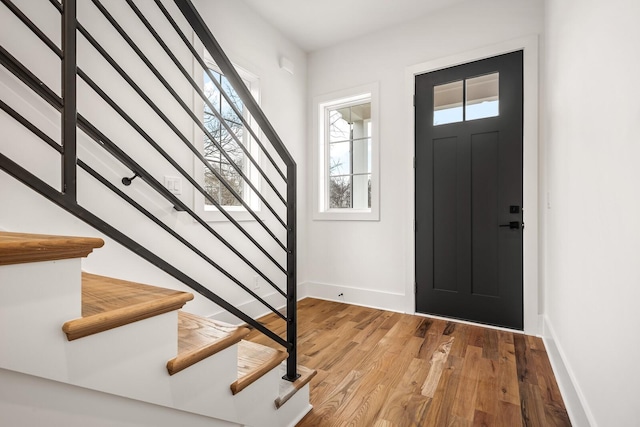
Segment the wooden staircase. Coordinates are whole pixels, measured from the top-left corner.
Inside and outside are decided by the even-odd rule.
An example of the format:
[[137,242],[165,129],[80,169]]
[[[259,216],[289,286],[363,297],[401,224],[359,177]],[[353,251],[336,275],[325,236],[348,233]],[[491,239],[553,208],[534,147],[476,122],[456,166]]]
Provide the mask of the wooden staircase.
[[[58,338],[52,362],[31,353],[26,357],[36,363],[32,366],[23,359],[17,343],[4,343],[0,355],[0,368],[23,373],[211,417],[222,425],[287,426],[292,426],[308,412],[308,383],[316,372],[300,366],[303,376],[293,384],[279,379],[286,352],[242,340],[250,332],[246,327],[230,325],[180,310],[194,296],[190,293],[81,272],[79,258],[85,257],[105,243],[101,239],[53,236],[0,232],[0,267],[0,291],[1,309],[9,304],[7,298],[16,297],[22,301],[27,295],[36,299],[40,288],[54,300],[64,298],[62,313],[70,312],[74,301],[78,303],[77,314],[58,324],[66,334],[67,344]],[[36,306],[47,312],[37,329],[55,334],[55,326],[49,323],[57,308],[46,303],[29,301],[26,306]],[[21,322],[26,312],[7,310],[0,318],[0,322]],[[116,382],[148,378],[152,383],[129,388]],[[95,358],[81,368],[70,366],[73,361],[83,361],[88,358]],[[229,367],[222,366],[233,358],[236,373],[228,376]],[[285,403],[303,390],[287,412]],[[3,333],[0,328],[0,336],[11,340],[17,333]],[[215,360],[221,375],[211,375]],[[225,376],[231,380],[226,385],[226,396],[222,391]],[[59,284],[62,288],[57,296],[51,289]],[[181,371],[197,370],[183,379]],[[161,360],[171,349],[175,352],[172,357]],[[166,365],[164,377],[156,367]],[[26,347],[26,352],[38,347],[36,343]],[[220,399],[219,406],[206,400]],[[133,360],[118,360],[129,354]],[[72,277],[70,286],[61,282]],[[264,392],[272,387],[272,398]],[[72,271],[59,275],[61,268]],[[47,336],[48,343],[54,342],[51,336]],[[264,405],[264,399],[270,399],[270,404]],[[249,390],[255,382],[256,391]],[[50,363],[51,369],[41,367]]]

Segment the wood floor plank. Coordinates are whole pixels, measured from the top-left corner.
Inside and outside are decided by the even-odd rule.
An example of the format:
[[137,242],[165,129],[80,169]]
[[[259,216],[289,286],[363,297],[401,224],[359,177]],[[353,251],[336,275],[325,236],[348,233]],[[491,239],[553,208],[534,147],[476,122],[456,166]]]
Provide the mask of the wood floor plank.
[[523,424],[526,427],[548,427],[549,423],[547,422],[544,404],[539,393],[539,388],[535,385],[524,382],[520,382],[521,404],[521,409]]
[[475,410],[474,417],[472,427],[493,427],[494,425],[493,415],[487,413],[480,410]]
[[482,358],[479,363],[478,387],[475,404],[475,410],[493,416],[497,411],[497,404],[498,400],[495,393],[497,389],[497,378],[499,362],[490,359]]
[[[396,313],[307,298],[299,303],[299,362],[319,372],[310,382],[310,400],[314,408],[297,426],[302,427],[316,426],[409,427],[526,427],[531,426],[570,427],[570,423],[541,340],[519,334],[450,321]],[[252,331],[247,339],[264,340],[257,331]],[[282,320],[271,317],[260,319],[275,324]]]
[[438,348],[433,354],[429,362],[431,366],[427,377],[421,389],[421,394],[426,397],[433,398],[439,383],[452,347],[454,339],[453,337],[448,337]]
[[[516,365],[516,361],[514,345],[506,340],[498,343],[499,353],[498,379],[496,392],[499,400],[517,405],[520,405],[520,394],[518,380],[518,373]],[[511,339],[513,334],[508,334]]]
[[515,405],[507,402],[499,401],[498,404],[498,411],[496,415],[496,427],[523,427],[521,409],[519,405]]
[[492,360],[496,361],[499,359],[498,344],[498,334],[496,330],[488,328],[483,328],[484,336],[482,348],[483,350],[483,358]]
[[449,355],[446,365],[435,393],[431,405],[430,410],[427,414],[425,425],[450,425],[452,421],[451,416],[452,407],[455,401],[455,397],[459,383],[460,378],[460,374],[464,360],[455,356]]
[[535,363],[532,351],[528,346],[526,337],[517,333],[514,337],[514,346],[516,358],[516,365],[518,373],[518,378],[519,382],[537,385],[537,377]]
[[482,348],[470,345],[466,350],[465,357],[461,373],[461,380],[456,394],[456,398],[452,408],[452,414],[457,417],[472,422],[474,418],[475,406],[479,380],[478,380],[481,369]]

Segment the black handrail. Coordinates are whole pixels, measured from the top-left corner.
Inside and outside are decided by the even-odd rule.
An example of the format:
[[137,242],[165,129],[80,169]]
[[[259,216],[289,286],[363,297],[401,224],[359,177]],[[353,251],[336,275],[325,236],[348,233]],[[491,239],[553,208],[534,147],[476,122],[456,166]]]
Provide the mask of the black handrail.
[[[247,148],[235,134],[222,116],[213,105],[202,90],[197,84],[194,79],[186,70],[180,61],[176,57],[160,36],[132,0],[125,0],[139,19],[147,29],[181,73],[200,97],[210,109],[217,119],[225,128],[225,129],[232,137],[256,169],[260,175],[271,188],[278,198],[286,205],[286,201],[280,192],[269,178],[267,174]],[[235,107],[235,104],[227,100],[227,102]],[[217,79],[211,79],[218,85]],[[218,90],[224,92],[220,86]],[[236,116],[243,116],[236,112]]]
[[205,72],[216,86],[236,115],[241,121],[252,137],[266,156],[274,168],[286,183],[287,177],[270,154],[243,115],[229,96],[223,89],[216,79],[200,54],[196,50],[167,10],[160,0],[154,0],[156,4],[176,33]]
[[[0,152],[0,167],[12,176],[185,284],[285,347],[289,354],[285,379],[292,381],[297,378],[296,277],[296,167],[295,162],[231,63],[189,0],[174,0],[176,5],[242,101],[244,106],[286,168],[286,175],[242,113],[214,77],[200,54],[186,37],[162,2],[154,0],[157,6],[204,71],[218,88],[246,130],[286,184],[286,199],[247,148],[232,130],[135,4],[127,0],[130,7],[191,86],[222,124],[273,192],[286,206],[286,222],[280,216],[245,173],[233,160],[193,112],[98,0],[92,2],[195,123],[206,135],[273,216],[286,230],[286,246],[273,232],[173,123],[150,99],[76,19],[76,0],[49,1],[61,14],[61,50],[10,0],[0,0],[12,13],[61,59],[62,76],[61,97],[56,94],[5,49],[0,45],[0,63],[26,85],[61,113],[61,145],[0,99],[0,108],[15,120],[61,154],[62,191],[58,191]],[[287,322],[287,338],[282,338],[146,248],[80,205],[77,200],[78,167],[162,229],[262,304]],[[188,206],[166,188],[115,143],[76,110],[77,76],[90,87],[198,191],[208,200],[286,276],[286,293]],[[219,181],[287,254],[286,269],[191,176],[166,152],[99,86],[77,66],[76,49],[78,31],[85,38],[138,94]],[[138,176],[158,194],[180,211],[184,211],[222,243],[235,255],[287,299],[286,317],[194,245],[77,157],[76,136],[78,128],[134,173],[127,182]]]
[[[187,212],[204,227],[208,230],[257,273],[278,292],[286,297],[286,294],[261,271],[192,211],[189,207],[171,193],[114,143],[82,116],[78,114],[77,127],[84,132],[112,155],[129,168],[140,171],[135,174],[140,176],[157,192],[183,211]],[[53,107],[60,111],[64,108],[62,100],[45,84],[36,78],[18,61],[9,55],[5,59],[3,50],[0,46],[0,59],[11,64],[10,70]],[[28,123],[26,127],[47,142],[46,135],[34,132],[35,127],[22,116],[11,109],[15,115],[19,116],[18,121]],[[277,315],[284,318],[281,313],[258,297],[259,301]],[[235,282],[237,280],[223,269],[216,267],[222,273]],[[247,291],[253,296],[257,296],[238,281],[237,284]]]
[[[184,101],[162,75],[124,30],[98,0],[91,0],[94,4],[132,49],[186,113],[193,121],[207,136],[229,163],[255,193],[259,197],[262,202],[280,222],[285,227],[287,226],[274,209],[268,202],[243,171],[222,147],[221,145]],[[281,247],[286,250],[286,247],[279,240],[269,229],[265,228]],[[245,147],[227,125],[228,130],[241,147],[246,151]],[[206,164],[206,160],[203,155],[201,161]],[[237,200],[242,202],[242,198],[238,194]],[[210,103],[209,105],[213,111],[217,111]],[[226,120],[220,121],[226,125]],[[195,149],[189,140],[189,145]],[[178,135],[183,140],[182,136]],[[234,191],[230,188],[227,189]]]
[[98,230],[122,244],[127,248],[215,303],[238,318],[246,322],[288,349],[291,345],[264,326],[247,315],[211,291],[194,280],[172,265],[156,255],[114,227],[110,225],[86,209],[69,199],[68,194],[59,192],[4,155],[0,152],[0,166],[8,173],[42,195]]

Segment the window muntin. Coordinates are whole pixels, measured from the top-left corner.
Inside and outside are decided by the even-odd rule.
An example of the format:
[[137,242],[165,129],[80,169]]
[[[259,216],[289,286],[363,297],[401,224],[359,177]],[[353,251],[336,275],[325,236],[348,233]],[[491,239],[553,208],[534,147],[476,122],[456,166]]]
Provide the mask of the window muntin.
[[371,162],[372,137],[371,130],[371,102],[360,102],[327,107],[325,119],[327,127],[325,133],[326,137],[327,157],[325,164],[327,180],[326,205],[329,209],[371,209],[371,179],[372,175]]

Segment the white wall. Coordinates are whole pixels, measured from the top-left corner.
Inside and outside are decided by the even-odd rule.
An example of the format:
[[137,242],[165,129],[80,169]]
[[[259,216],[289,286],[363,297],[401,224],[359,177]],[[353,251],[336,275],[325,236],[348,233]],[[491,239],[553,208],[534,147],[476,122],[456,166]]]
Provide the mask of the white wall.
[[[311,294],[337,300],[342,292],[346,301],[403,311],[407,310],[407,290],[412,288],[413,226],[413,195],[409,185],[412,181],[413,134],[405,80],[406,70],[413,65],[542,32],[543,26],[543,6],[541,1],[484,0],[465,2],[404,25],[395,27],[333,47],[309,54],[308,96],[310,101],[316,96],[377,81],[380,88],[380,162],[381,185],[380,222],[309,221],[308,237],[308,290]],[[314,136],[310,128],[309,139],[313,141]],[[311,186],[313,177],[309,173],[308,178]]]
[[640,296],[640,224],[637,219],[640,208],[640,144],[637,134],[640,121],[640,79],[639,28],[640,4],[635,0],[590,1],[570,0],[547,0],[546,5],[546,91],[546,185],[549,207],[546,211],[545,259],[545,315],[550,337],[557,345],[592,427],[625,426],[639,425],[640,411],[636,384],[640,383],[640,342],[637,337],[640,318],[638,303]]
[[[203,16],[232,62],[260,78],[261,102],[268,117],[298,163],[299,170],[305,170],[306,106],[306,54],[278,33],[241,2],[226,0],[196,2]],[[161,230],[131,208],[122,206],[118,198],[91,181],[84,172],[79,172],[79,200],[126,234],[150,248],[237,306],[245,306],[254,316],[265,313],[266,309],[251,303],[252,297],[238,290],[209,265],[194,259],[182,245],[165,236]],[[158,197],[138,178],[129,188],[120,184],[121,177],[130,175],[130,170],[108,156],[83,134],[79,133],[79,155],[87,163],[181,234],[190,237],[196,246],[251,287],[256,274],[245,266],[186,214],[175,212],[170,204]],[[138,123],[188,172],[194,167],[191,153],[181,141],[89,46],[83,37],[79,35],[79,65],[94,80]],[[106,47],[116,60],[177,125],[187,138],[197,137],[187,116],[90,2],[78,2],[79,21]],[[25,188],[0,171],[0,190],[4,200],[11,200],[15,209],[4,209],[0,215],[0,227],[14,231],[77,234],[99,234]],[[164,175],[177,176],[177,171],[161,159],[138,134],[114,113],[79,79],[79,110],[120,146],[125,149],[162,183]],[[60,186],[60,163],[55,152],[0,112],[3,134],[0,138],[0,152],[23,164],[56,188]],[[59,91],[59,63],[55,56],[40,47],[41,43],[24,28],[4,6],[0,6],[2,17],[0,43],[27,65],[55,91]],[[83,267],[89,271],[164,286],[183,287],[177,282],[108,240],[106,246],[86,260]],[[103,3],[128,31],[187,104],[191,103],[192,90],[125,4],[112,1]],[[55,140],[59,140],[59,115],[35,97],[0,66],[0,97],[44,128]],[[280,285],[285,285],[284,276],[229,223],[213,223],[213,227],[236,246],[255,264]],[[58,12],[48,3],[40,7],[33,2],[22,0],[17,2],[29,17],[42,24],[52,40],[58,42],[59,38]],[[193,65],[184,47],[160,14],[156,12],[148,18],[190,73]],[[242,223],[284,265],[287,256],[254,221]],[[276,306],[284,305],[284,299],[262,280],[258,293]],[[219,309],[201,297],[188,306],[193,311],[204,314],[216,313]],[[284,228],[263,208],[262,216],[280,239],[286,241]],[[284,55],[293,62],[296,72],[292,75],[279,68],[279,58]],[[182,201],[193,206],[193,192],[184,179]],[[305,207],[299,207],[300,223],[299,240],[305,239]],[[284,205],[267,191],[268,199],[285,218]],[[143,10],[156,10],[152,1],[137,2]],[[300,265],[305,265],[304,245],[300,245]],[[304,175],[300,181],[300,198],[305,185]],[[172,10],[176,10],[172,2],[164,2]]]

